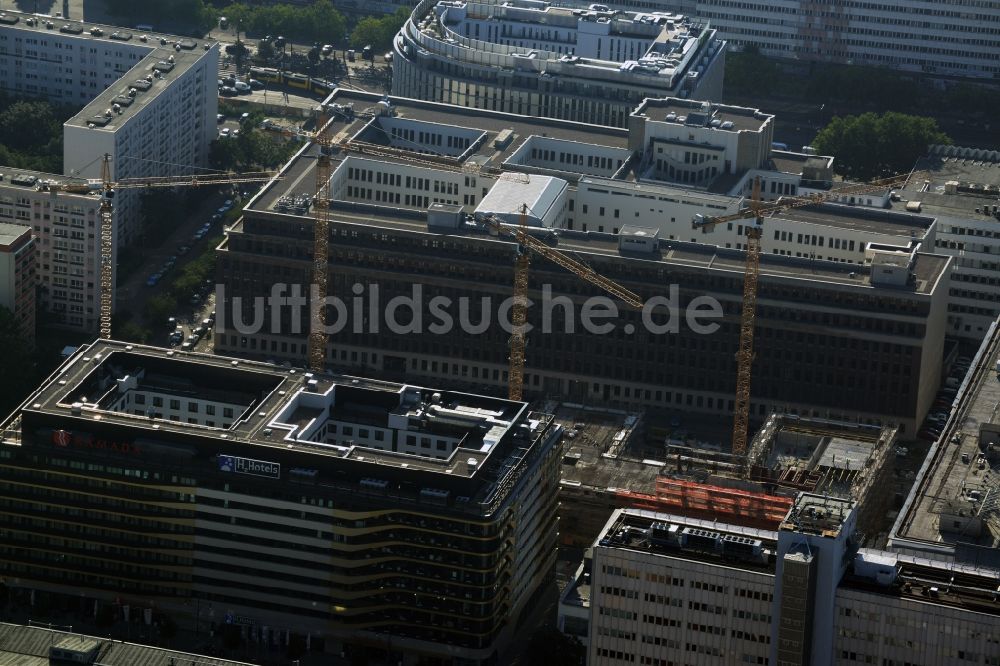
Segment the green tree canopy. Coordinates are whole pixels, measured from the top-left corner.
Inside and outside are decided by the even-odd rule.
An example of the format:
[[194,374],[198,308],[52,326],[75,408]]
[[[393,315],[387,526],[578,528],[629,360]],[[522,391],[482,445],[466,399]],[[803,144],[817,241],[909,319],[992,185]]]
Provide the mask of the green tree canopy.
[[811,145],[821,154],[834,155],[834,170],[847,178],[866,181],[889,176],[909,170],[918,158],[925,155],[930,144],[951,144],[951,139],[941,131],[934,119],[891,112],[880,115],[871,112],[856,116],[836,117],[818,133]]
[[355,27],[350,36],[350,45],[355,48],[362,48],[367,45],[371,45],[378,52],[385,51],[391,48],[393,39],[408,18],[411,10],[405,7],[397,10],[394,14],[380,17],[367,17],[360,20]]
[[316,0],[311,4],[303,7],[286,4],[251,6],[241,3],[231,4],[221,11],[222,15],[226,16],[232,24],[239,25],[243,31],[254,37],[262,37],[266,35],[281,36],[297,41],[326,43],[339,39],[345,34],[346,22],[342,14],[336,10],[330,0]]
[[767,58],[761,54],[756,46],[750,45],[741,52],[726,53],[725,70],[725,85],[727,92],[743,95],[768,95],[775,92],[775,85],[781,78],[777,65],[774,60]]
[[110,14],[128,19],[130,23],[149,23],[157,27],[165,23],[175,28],[185,26],[196,29],[196,32],[210,29],[217,20],[218,15],[215,9],[201,0],[158,0],[154,2],[136,2],[132,0],[105,0],[105,6]]

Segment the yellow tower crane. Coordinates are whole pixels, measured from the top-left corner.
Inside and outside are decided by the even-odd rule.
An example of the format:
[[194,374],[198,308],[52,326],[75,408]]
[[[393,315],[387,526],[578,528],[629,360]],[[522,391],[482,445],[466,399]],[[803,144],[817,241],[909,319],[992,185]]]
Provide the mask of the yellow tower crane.
[[737,356],[737,376],[732,449],[734,455],[745,455],[747,447],[751,395],[750,391],[754,336],[761,247],[760,243],[765,216],[794,208],[829,201],[844,196],[882,190],[915,177],[919,173],[905,173],[863,184],[851,185],[827,192],[780,200],[774,203],[764,203],[760,201],[761,189],[760,177],[754,179],[751,199],[748,207],[732,214],[716,217],[695,216],[693,227],[704,232],[710,231],[718,224],[753,218],[755,223],[744,226],[747,241],[739,341]]
[[638,309],[643,308],[643,301],[638,295],[613,281],[599,274],[588,266],[551,247],[529,234],[527,224],[527,204],[521,207],[518,226],[514,227],[495,216],[485,217],[485,222],[496,232],[513,236],[518,242],[518,255],[515,261],[514,282],[514,300],[511,317],[512,331],[510,342],[508,393],[509,399],[520,401],[523,395],[526,338],[525,331],[527,308],[528,275],[530,266],[529,251],[540,255],[599,288]]
[[101,339],[110,339],[113,302],[113,224],[112,215],[114,192],[121,189],[150,188],[194,187],[268,181],[276,177],[276,172],[255,172],[237,173],[227,172],[198,175],[123,179],[114,183],[110,179],[110,154],[104,154],[102,163],[100,180],[91,180],[80,183],[73,182],[47,185],[43,186],[46,190],[85,194],[93,192],[101,192],[100,215],[100,267],[99,334]]
[[314,372],[322,372],[325,367],[327,342],[325,303],[328,293],[329,263],[329,231],[330,181],[332,173],[331,153],[332,149],[328,118],[324,107],[320,105],[320,111],[317,118],[316,131],[312,138],[318,149],[315,186],[316,192],[313,202],[314,220],[313,275],[314,292],[312,296],[317,300],[311,308],[311,319],[308,346],[309,367]]

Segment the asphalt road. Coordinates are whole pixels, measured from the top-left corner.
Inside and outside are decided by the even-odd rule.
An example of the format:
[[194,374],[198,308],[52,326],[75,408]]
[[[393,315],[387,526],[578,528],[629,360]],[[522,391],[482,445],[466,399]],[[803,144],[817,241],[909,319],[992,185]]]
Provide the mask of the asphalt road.
[[[152,297],[166,292],[173,279],[179,275],[183,267],[207,249],[211,240],[218,238],[221,222],[216,224],[209,235],[199,241],[193,240],[193,235],[217,210],[228,197],[215,191],[194,214],[182,217],[172,234],[158,247],[129,248],[124,251],[143,252],[143,265],[117,286],[116,307],[118,311],[128,310],[136,316],[142,316],[145,304]],[[211,303],[196,307],[187,305],[172,314],[184,323],[197,325],[212,309]],[[153,343],[166,345],[169,332],[165,322],[147,322],[154,333]],[[178,258],[174,267],[165,273],[157,285],[151,287],[146,284],[150,275],[160,270],[168,258],[176,255]],[[191,248],[186,254],[180,255],[178,249],[181,245],[187,245]]]

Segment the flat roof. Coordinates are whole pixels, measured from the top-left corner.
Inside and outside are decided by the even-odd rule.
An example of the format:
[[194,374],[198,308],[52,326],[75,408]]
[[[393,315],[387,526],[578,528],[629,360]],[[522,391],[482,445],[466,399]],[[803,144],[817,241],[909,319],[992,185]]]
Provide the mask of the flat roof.
[[958,543],[972,544],[993,550],[996,557],[994,567],[1000,569],[1000,530],[984,525],[981,532],[970,527],[976,517],[985,522],[996,522],[1000,517],[996,508],[990,509],[991,501],[1000,500],[1000,461],[995,454],[989,455],[989,443],[995,439],[983,434],[1000,430],[1000,382],[995,368],[1000,352],[1000,324],[995,322],[986,335],[954,400],[946,426],[930,450],[890,535],[892,547],[907,548],[908,542],[949,557],[954,556]]
[[[840,582],[840,587],[885,596],[941,606],[955,607],[966,611],[994,616],[1000,615],[1000,602],[997,598],[997,570],[941,561],[904,554],[862,548]],[[866,560],[875,565],[890,576],[890,583],[880,582],[866,575],[863,567],[858,567],[859,560]]]
[[[736,525],[638,509],[617,509],[598,537],[594,547],[623,549],[708,563],[726,567],[753,570],[772,575],[775,571],[775,558],[766,556],[762,551],[775,552],[779,533],[774,531]],[[748,556],[742,557],[732,553],[723,553],[712,548],[698,547],[692,538],[685,545],[659,544],[650,537],[649,530],[654,526],[676,526],[679,531],[687,529],[705,534],[729,537],[734,543],[751,547],[739,554]],[[752,549],[755,544],[757,548],[756,555]]]
[[[908,201],[919,201],[923,212],[931,215],[978,219],[994,222],[1000,230],[1000,222],[994,217],[975,213],[975,209],[988,205],[998,205],[1000,194],[1000,163],[950,157],[926,156],[917,162],[915,169],[923,173],[916,178],[911,178],[899,193],[902,200],[892,204],[895,209],[904,209]],[[981,186],[992,185],[992,191],[988,192],[981,188],[976,191],[970,189],[961,189],[955,194],[945,194],[945,185],[950,181],[956,181],[962,186],[973,184]]]
[[[285,453],[314,457],[315,468],[335,459],[362,462],[379,469],[378,477],[419,474],[436,488],[468,488],[474,482],[477,494],[469,493],[473,503],[492,498],[498,487],[539,438],[549,435],[552,417],[529,412],[526,403],[466,393],[434,390],[396,383],[342,375],[308,373],[300,368],[100,339],[79,350],[39,387],[0,429],[8,445],[34,439],[38,433],[23,425],[30,420],[70,431],[112,428],[124,438],[149,438],[151,447],[187,445],[197,451],[204,443],[215,447],[228,441],[235,446],[258,448],[262,460]],[[351,412],[353,402],[380,408],[385,428],[393,428],[390,418],[414,419],[421,423],[400,433],[440,432],[462,439],[445,459],[380,449],[353,441],[343,443],[307,437],[327,422],[320,416],[330,410],[330,420]],[[120,406],[121,397],[129,390],[140,390],[188,400],[216,400],[236,408],[229,425],[219,427],[171,420],[155,414],[136,414]],[[367,414],[357,417],[363,425]],[[368,466],[349,469],[365,471]]]
[[[167,62],[173,57],[173,67],[159,79],[154,79],[153,84],[147,91],[137,93],[130,106],[121,105],[122,115],[115,114],[103,127],[113,130],[139,109],[150,103],[170,82],[200,59],[206,51],[219,43],[213,40],[195,39],[156,32],[146,33],[128,28],[6,10],[0,16],[8,19],[0,23],[0,31],[17,30],[48,34],[57,34],[65,38],[76,38],[89,43],[102,43],[120,48],[124,43],[133,48],[145,49],[149,52],[120,78],[99,94],[65,124],[85,128],[98,117],[106,121],[105,110],[113,107],[116,98],[123,94],[127,96],[136,79],[145,78],[159,62]],[[101,35],[90,34],[93,29],[101,30]],[[144,35],[147,39],[146,43],[139,39]],[[32,26],[28,19],[37,19]],[[179,50],[174,45],[182,46]]]
[[[643,460],[634,448],[640,438],[633,438],[633,429],[638,422],[639,414],[631,415],[616,411],[579,407],[563,404],[555,410],[555,421],[564,427],[563,444],[563,461],[560,483],[563,488],[583,488],[601,491],[628,491],[654,493],[656,480],[664,463]],[[623,449],[615,445],[623,443],[627,448]]]
[[[775,117],[757,109],[675,98],[666,98],[660,99],[648,98],[630,115],[647,117],[651,121],[662,122],[684,126],[694,126],[720,132],[759,131]],[[726,128],[709,126],[709,122],[717,120],[721,123],[732,122],[732,127]],[[667,120],[669,114],[674,114],[676,118]],[[686,117],[686,122],[680,122],[679,117]],[[697,124],[693,124],[693,119],[697,119]]]
[[927,215],[916,214],[897,211],[834,203],[824,203],[787,209],[770,217],[786,220],[814,224],[837,229],[887,235],[915,241],[920,241],[934,222],[934,218]]
[[13,666],[50,666],[49,649],[54,646],[88,651],[99,645],[97,662],[103,666],[179,666],[183,664],[196,664],[200,666],[251,666],[247,663],[176,651],[150,646],[38,627],[4,623],[0,623],[0,662]]
[[[90,179],[80,178],[75,178],[64,175],[31,170],[0,166],[0,190],[7,188],[23,189],[37,192],[45,181],[60,184],[70,183],[83,185],[88,183]],[[99,203],[100,195],[100,190],[95,187],[94,191],[85,193],[80,192],[54,191],[55,196],[86,197],[94,203]],[[12,182],[16,179],[20,182]],[[33,182],[28,181],[33,178]]]
[[[399,117],[409,117],[454,125],[479,127],[491,133],[477,157],[488,165],[498,166],[530,135],[543,133],[560,138],[620,147],[627,145],[627,130],[550,119],[530,118],[509,114],[399,98],[389,98]],[[761,255],[761,272],[767,276],[793,278],[861,287],[871,287],[869,270],[862,265],[777,255]],[[268,182],[245,208],[245,213],[259,212],[278,215],[271,209],[281,196],[315,193],[316,146],[310,141],[281,169],[282,180]],[[658,251],[646,260],[695,268],[725,270],[743,274],[746,256],[741,251],[704,244],[660,239]],[[409,232],[427,232],[426,211],[400,209],[371,204],[341,203],[331,203],[331,220],[371,228],[383,228]],[[353,136],[367,124],[377,112],[382,95],[337,89],[326,102],[354,105],[354,117],[346,121],[342,114],[335,114],[331,131],[335,144]],[[618,257],[622,255],[615,235],[561,230],[554,246],[568,251]],[[918,254],[914,263],[917,294],[930,294],[949,263],[950,257],[930,254]],[[398,154],[360,156],[371,160],[435,169],[434,163],[420,163],[421,154],[402,151]],[[494,133],[514,127],[515,138],[503,149],[493,147]],[[359,155],[353,151],[339,150],[332,157],[334,170],[346,158]],[[450,174],[460,169],[460,165],[453,168],[439,167]],[[243,226],[237,223],[230,232],[239,234]],[[499,239],[487,236],[484,229],[482,238],[495,242]],[[471,235],[458,230],[455,235]]]
[[0,222],[0,246],[6,246],[10,245],[21,237],[25,233],[31,233],[31,227],[27,226],[3,222]]
[[[199,61],[205,54],[200,46],[192,50],[175,50],[170,47],[158,47],[107,88],[71,119],[65,125],[113,131],[158,97],[181,74]],[[161,73],[159,79],[153,75],[154,70]],[[112,116],[106,114],[107,109],[112,109]],[[120,113],[113,110],[117,103]],[[136,91],[133,97],[131,90]],[[148,77],[153,77],[151,82]]]

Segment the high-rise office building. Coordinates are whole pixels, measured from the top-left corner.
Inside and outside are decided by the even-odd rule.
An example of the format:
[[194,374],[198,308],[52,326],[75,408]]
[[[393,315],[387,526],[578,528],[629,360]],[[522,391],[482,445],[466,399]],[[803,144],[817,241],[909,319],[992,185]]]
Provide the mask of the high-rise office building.
[[5,579],[10,586],[130,605],[135,610],[154,607],[184,625],[204,630],[237,617],[246,637],[265,642],[297,636],[316,650],[362,654],[367,650],[389,651],[408,664],[427,658],[450,664],[496,663],[512,645],[513,629],[554,566],[560,429],[549,415],[531,412],[526,403],[346,376],[316,375],[268,364],[101,341],[82,348],[41,385],[0,428],[0,523]]

